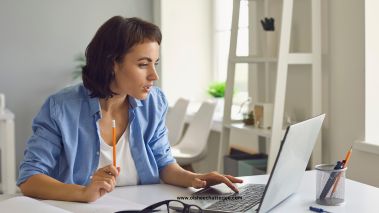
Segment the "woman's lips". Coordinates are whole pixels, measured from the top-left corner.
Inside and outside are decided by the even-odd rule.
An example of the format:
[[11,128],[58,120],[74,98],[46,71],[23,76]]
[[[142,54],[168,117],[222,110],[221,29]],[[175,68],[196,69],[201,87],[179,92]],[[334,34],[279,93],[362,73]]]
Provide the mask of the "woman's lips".
[[149,92],[151,88],[153,85],[146,85],[143,87],[146,92]]

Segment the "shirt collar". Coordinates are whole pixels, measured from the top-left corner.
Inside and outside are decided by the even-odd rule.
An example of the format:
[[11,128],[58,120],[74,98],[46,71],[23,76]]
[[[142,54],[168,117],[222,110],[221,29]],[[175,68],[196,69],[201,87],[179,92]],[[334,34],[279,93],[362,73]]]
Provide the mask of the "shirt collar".
[[100,110],[99,102],[99,98],[96,97],[92,98],[90,96],[91,92],[87,88],[82,85],[85,95],[86,99],[87,98],[89,106],[90,111],[90,115],[94,115],[98,113]]
[[94,115],[100,112],[100,107],[99,98],[96,97],[92,98],[91,99],[88,95],[89,98],[88,103],[89,101],[90,113],[92,115]]
[[[83,86],[85,93],[88,99],[90,110],[90,114],[93,115],[99,112],[100,111],[99,98],[95,97],[93,98],[90,97],[91,92],[86,88]],[[130,96],[128,96],[128,101],[132,108],[140,107],[144,105],[143,104],[142,101],[137,99]]]
[[130,96],[128,96],[128,100],[129,104],[133,107],[132,108],[140,107],[144,105],[143,104],[142,101],[137,99]]

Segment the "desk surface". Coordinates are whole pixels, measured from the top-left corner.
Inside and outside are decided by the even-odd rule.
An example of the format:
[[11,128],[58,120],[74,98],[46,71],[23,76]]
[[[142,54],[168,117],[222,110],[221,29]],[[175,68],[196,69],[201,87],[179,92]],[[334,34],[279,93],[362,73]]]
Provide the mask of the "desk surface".
[[[107,196],[111,196],[116,198],[123,199],[148,206],[153,203],[167,199],[175,199],[179,196],[188,196],[196,190],[189,188],[182,188],[164,184],[158,184],[156,185],[145,185],[139,186],[119,187]],[[351,212],[360,212],[364,213],[377,212],[379,211],[379,205],[378,201],[379,195],[379,188],[378,188],[350,180],[346,180],[346,189],[345,193],[346,202],[344,205],[331,207],[327,206],[320,206],[324,209],[334,213],[342,212],[346,213]],[[315,171],[307,171],[304,177],[298,192],[290,197],[271,211],[272,212],[310,212],[308,209],[310,205],[321,207],[315,203]],[[243,177],[245,183],[266,183],[268,177],[266,174],[261,176],[255,176]],[[11,196],[1,195],[0,200],[6,199]],[[76,204],[74,205],[92,205],[90,204]],[[62,204],[58,206],[62,208]]]

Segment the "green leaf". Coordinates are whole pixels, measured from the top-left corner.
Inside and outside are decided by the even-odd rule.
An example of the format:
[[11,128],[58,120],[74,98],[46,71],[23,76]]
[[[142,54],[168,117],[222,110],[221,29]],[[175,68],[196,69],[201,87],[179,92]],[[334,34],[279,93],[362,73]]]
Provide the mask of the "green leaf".
[[226,88],[225,82],[215,82],[211,84],[210,85],[208,88],[208,94],[209,94],[214,97],[216,98],[220,98],[224,97],[225,91],[225,86]]
[[86,59],[84,54],[82,53],[79,54],[74,57],[74,60],[76,63],[75,69],[72,74],[73,80],[74,80],[81,77],[82,73],[82,69],[86,64]]

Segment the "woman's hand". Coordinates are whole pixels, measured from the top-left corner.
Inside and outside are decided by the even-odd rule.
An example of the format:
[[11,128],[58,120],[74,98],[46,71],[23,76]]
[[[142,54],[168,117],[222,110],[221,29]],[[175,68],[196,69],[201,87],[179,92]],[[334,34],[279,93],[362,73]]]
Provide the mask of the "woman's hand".
[[241,183],[244,181],[229,175],[223,175],[216,172],[212,172],[204,174],[199,174],[195,173],[185,170],[176,163],[172,163],[161,170],[160,175],[161,179],[166,183],[178,186],[186,187],[203,188],[209,186],[215,185],[221,183],[225,184],[235,192],[238,192],[237,186],[236,188],[233,183]]
[[220,183],[224,183],[225,184],[231,189],[235,192],[237,193],[239,192],[238,188],[232,183],[241,183],[244,181],[233,176],[229,175],[223,175],[217,172],[212,172],[210,173],[202,174],[198,174],[193,178],[192,183],[192,187],[197,188],[202,188],[212,186]]
[[109,165],[102,168],[98,169],[92,177],[91,179],[91,183],[85,187],[83,188],[83,192],[84,200],[88,202],[92,202],[103,196],[105,194],[111,192],[115,188],[116,184],[116,178],[119,174],[120,167],[117,168],[112,165]]

